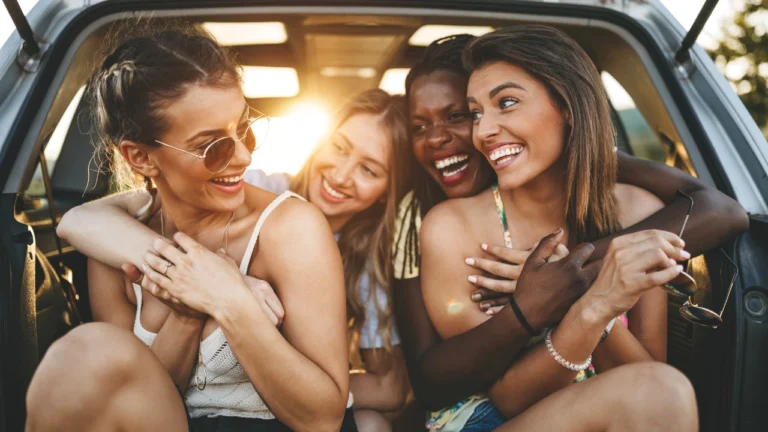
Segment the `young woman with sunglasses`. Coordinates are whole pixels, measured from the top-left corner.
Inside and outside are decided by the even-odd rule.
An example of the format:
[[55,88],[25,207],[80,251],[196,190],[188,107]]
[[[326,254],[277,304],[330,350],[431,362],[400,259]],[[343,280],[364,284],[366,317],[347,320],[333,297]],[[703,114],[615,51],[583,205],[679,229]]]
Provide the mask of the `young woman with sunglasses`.
[[[336,114],[331,132],[314,151],[295,178],[280,173],[266,174],[260,170],[245,170],[242,181],[275,193],[291,190],[306,199],[321,211],[336,236],[344,269],[350,349],[354,364],[362,366],[365,371],[350,374],[350,388],[354,398],[355,417],[360,430],[387,430],[390,426],[382,413],[396,411],[404,404],[408,389],[406,372],[392,313],[389,287],[391,276],[389,250],[398,202],[406,186],[404,171],[396,174],[399,160],[408,160],[408,137],[403,102],[381,90],[375,89],[360,93],[348,101]],[[66,214],[59,228],[60,234],[83,253],[116,267],[124,263],[135,263],[155,233],[131,218],[140,204],[149,201],[147,194],[121,194],[86,204]],[[199,159],[211,170],[219,170],[232,162],[235,140],[229,136],[213,140],[199,151],[188,155]],[[264,281],[248,279],[265,312],[276,324],[283,320],[285,313],[279,300]],[[104,235],[93,236],[84,226],[99,224]],[[142,274],[126,266],[131,279],[138,280]],[[142,283],[150,292],[156,284],[145,278]],[[120,250],[110,249],[110,244],[125,244]],[[161,200],[156,200],[152,205],[159,209]],[[161,146],[172,147],[170,143],[160,142]]]
[[[127,262],[142,266],[156,284],[150,296],[121,273],[96,259],[89,260],[89,281],[94,318],[102,322],[82,325],[55,343],[43,359],[29,388],[27,430],[152,430],[175,431],[239,430],[260,431],[293,430],[356,430],[351,412],[347,355],[342,261],[326,220],[315,207],[285,192],[279,196],[241,181],[256,142],[248,132],[249,110],[242,92],[237,67],[225,50],[205,35],[189,30],[165,30],[125,41],[107,56],[90,82],[95,127],[105,151],[112,155],[116,176],[127,180],[136,174],[155,185],[163,206],[146,220],[151,233],[108,243],[103,250],[123,251]],[[270,282],[287,313],[279,331],[264,309],[263,301],[245,280],[245,275]],[[109,239],[120,226],[82,220],[91,236]]]
[[[511,309],[505,308],[484,323],[464,333],[443,340],[436,332],[430,321],[422,298],[419,272],[420,252],[418,232],[422,216],[432,207],[446,198],[472,196],[489,187],[495,175],[480,153],[473,147],[471,137],[472,127],[465,97],[468,75],[460,57],[464,48],[474,37],[457,35],[437,41],[427,48],[424,59],[411,69],[406,85],[414,153],[424,170],[418,170],[414,193],[402,203],[396,242],[394,297],[399,328],[410,329],[403,333],[403,345],[410,377],[418,402],[433,410],[451,405],[473,394],[484,392],[501,377],[528,342],[527,333]],[[697,255],[727,240],[747,228],[746,213],[736,202],[678,170],[659,164],[630,157],[619,152],[619,181],[639,186],[659,196],[668,205],[648,218],[620,232],[624,233],[650,228],[677,232],[689,201],[676,197],[675,190],[682,189],[697,200],[685,237],[687,251]],[[482,309],[507,302],[507,296],[514,292],[518,303],[524,303],[528,320],[537,328],[557,323],[595,278],[580,266],[559,265],[575,261],[576,257],[570,255],[562,262],[520,269],[528,254],[490,244],[486,251],[496,256],[478,259],[479,251],[466,258],[475,258],[475,267],[495,275],[493,279],[474,274],[478,290],[471,295],[474,301],[483,302]],[[541,260],[556,250],[555,236],[547,236],[532,255]],[[435,164],[446,157],[460,156],[449,162],[462,170],[458,175],[448,176]],[[593,242],[595,248],[591,259],[602,258],[615,234]],[[417,421],[423,418],[417,405],[413,410]]]

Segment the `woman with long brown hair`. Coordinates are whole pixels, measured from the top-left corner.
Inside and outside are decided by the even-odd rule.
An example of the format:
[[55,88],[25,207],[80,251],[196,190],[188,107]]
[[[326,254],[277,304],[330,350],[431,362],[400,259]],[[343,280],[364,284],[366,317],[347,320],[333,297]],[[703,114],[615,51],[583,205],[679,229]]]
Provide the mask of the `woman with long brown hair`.
[[[430,319],[443,340],[464,333],[490,319],[468,299],[475,288],[471,266],[461,267],[455,264],[466,257],[481,256],[478,245],[502,243],[508,248],[527,249],[554,231],[554,239],[575,248],[570,255],[578,258],[568,265],[582,267],[593,248],[585,243],[611,234],[645,219],[663,206],[659,199],[638,188],[616,183],[616,157],[608,103],[597,70],[579,45],[561,32],[544,26],[518,26],[485,35],[470,43],[464,57],[471,73],[467,91],[475,147],[492,167],[499,181],[475,197],[447,201],[434,207],[423,221],[420,237],[422,257],[422,291]],[[547,330],[530,325],[524,314],[531,311],[510,297],[508,307],[531,336],[531,345],[484,394],[473,396],[449,410],[434,413],[429,425],[436,430],[490,430],[513,418],[505,427],[511,430],[643,430],[654,427],[656,416],[673,405],[679,414],[665,425],[671,430],[694,430],[696,422],[694,397],[685,377],[664,366],[651,364],[617,367],[625,364],[646,362],[665,354],[666,295],[658,286],[680,273],[676,262],[690,258],[681,239],[671,233],[643,231],[614,239],[596,282],[570,307],[560,323]],[[667,391],[650,388],[631,377],[638,372],[654,378],[654,384]],[[632,333],[614,320],[628,310],[632,310]],[[604,407],[599,414],[576,402],[587,398]],[[589,383],[565,388],[569,382],[593,376],[595,371],[603,373]],[[632,387],[646,398],[625,398]],[[526,266],[539,266],[540,255],[527,260]],[[652,390],[675,397],[650,398]]]
[[[463,50],[475,38],[470,35],[454,35],[437,40],[428,46],[423,57],[411,70],[406,81],[406,98],[409,109],[412,151],[419,166],[415,171],[414,190],[403,199],[396,227],[393,292],[398,328],[407,329],[401,337],[410,379],[416,399],[399,423],[423,424],[425,408],[436,411],[478,393],[486,392],[506,371],[528,344],[529,336],[512,310],[506,307],[491,315],[490,319],[466,332],[444,339],[436,332],[427,312],[421,292],[419,228],[423,216],[433,207],[448,198],[472,197],[489,188],[496,178],[494,170],[472,143],[472,123],[466,98],[469,74],[462,61]],[[505,304],[512,293],[534,329],[557,324],[595,279],[596,268],[571,265],[585,256],[570,255],[559,262],[523,267],[527,257],[547,257],[558,248],[559,239],[552,235],[544,238],[535,251],[505,248],[499,239],[487,245],[488,257],[480,257],[481,245],[466,258],[471,258],[475,289],[470,297],[486,314]],[[680,170],[659,163],[636,158],[618,151],[618,181],[646,189],[663,200],[666,206],[648,218],[621,231],[591,242],[595,248],[588,259],[598,261],[604,258],[612,239],[622,234],[647,229],[677,231],[689,204],[688,199],[677,196],[677,190],[682,190],[696,202],[685,232],[686,249],[694,256],[716,247],[747,228],[748,222],[744,209],[734,200]],[[463,285],[465,278],[455,282]]]
[[[349,344],[354,366],[362,366],[364,372],[350,374],[350,389],[354,399],[355,416],[360,430],[385,430],[390,427],[382,413],[395,411],[403,405],[408,389],[405,367],[391,308],[390,289],[391,270],[389,253],[397,204],[408,184],[400,160],[407,160],[408,137],[403,102],[381,90],[375,89],[357,94],[343,105],[332,119],[330,131],[315,148],[295,178],[281,173],[267,174],[260,170],[245,170],[243,181],[279,194],[289,190],[308,200],[323,214],[336,238],[344,269]],[[80,206],[66,215],[59,228],[61,235],[83,253],[116,267],[124,263],[133,263],[146,247],[135,242],[149,230],[131,217],[139,204],[148,201],[149,197],[134,193],[130,195],[117,195]],[[264,298],[263,308],[277,323],[283,319],[283,307],[268,286],[261,281],[252,281]],[[94,236],[84,227],[96,223],[106,235]],[[143,284],[149,291],[155,287],[151,281],[144,279]],[[135,269],[128,269],[134,280],[141,276]],[[109,247],[113,244],[125,244],[118,250]],[[161,200],[155,200],[154,207],[162,207]]]

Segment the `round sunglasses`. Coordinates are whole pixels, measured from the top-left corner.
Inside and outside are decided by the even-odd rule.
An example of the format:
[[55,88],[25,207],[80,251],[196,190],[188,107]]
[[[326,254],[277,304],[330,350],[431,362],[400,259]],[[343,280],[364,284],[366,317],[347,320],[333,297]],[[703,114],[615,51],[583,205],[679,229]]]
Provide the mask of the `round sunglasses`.
[[711,328],[716,328],[723,323],[722,316],[738,275],[738,268],[731,258],[727,255],[723,249],[720,249],[724,257],[733,266],[733,275],[730,282],[723,305],[719,313],[717,313],[707,308],[696,305],[690,297],[685,302],[679,310],[682,317],[695,324]]
[[159,140],[155,140],[156,143],[173,149],[202,160],[207,170],[214,174],[221,172],[228,167],[235,153],[238,140],[252,153],[255,151],[258,145],[262,144],[265,139],[268,132],[270,120],[268,116],[259,113],[259,115],[248,120],[245,130],[239,138],[225,137],[218,138],[212,141],[203,148],[202,154],[195,152],[191,152]]
[[[685,298],[692,296],[695,292],[697,288],[696,281],[689,273],[682,271],[672,280],[664,284],[665,291],[674,296]],[[677,196],[687,198],[690,202],[687,212],[683,221],[681,229],[678,237],[682,238],[686,226],[693,208],[694,202],[692,198],[681,190],[676,191]]]

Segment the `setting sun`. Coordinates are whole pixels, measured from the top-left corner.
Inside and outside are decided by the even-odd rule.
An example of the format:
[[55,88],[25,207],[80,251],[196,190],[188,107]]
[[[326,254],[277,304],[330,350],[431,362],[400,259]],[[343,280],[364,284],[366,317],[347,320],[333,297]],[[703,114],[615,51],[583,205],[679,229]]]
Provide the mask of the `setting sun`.
[[265,141],[254,154],[251,168],[257,168],[269,173],[281,172],[295,175],[304,163],[320,138],[329,126],[330,118],[328,112],[322,105],[312,102],[303,102],[296,105],[286,116],[271,118],[269,124],[269,129]]

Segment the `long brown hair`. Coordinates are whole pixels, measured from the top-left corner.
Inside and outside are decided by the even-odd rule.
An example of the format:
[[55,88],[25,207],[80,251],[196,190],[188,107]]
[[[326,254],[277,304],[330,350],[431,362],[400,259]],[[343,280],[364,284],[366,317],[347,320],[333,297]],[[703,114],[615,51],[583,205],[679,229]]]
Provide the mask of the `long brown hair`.
[[568,124],[566,144],[562,157],[567,159],[566,186],[566,223],[574,239],[578,242],[588,241],[603,237],[619,230],[618,207],[613,191],[617,176],[617,161],[608,100],[597,69],[583,49],[571,38],[562,32],[550,27],[538,25],[521,25],[498,30],[475,39],[467,47],[464,54],[465,65],[471,72],[490,62],[500,61],[520,67],[545,85],[549,90],[550,95],[560,107]]
[[[392,275],[390,251],[398,203],[410,183],[407,176],[409,171],[402,161],[408,161],[409,148],[406,117],[402,97],[392,96],[380,89],[372,89],[359,94],[347,102],[335,115],[331,130],[335,130],[353,116],[361,114],[375,115],[389,133],[392,144],[387,188],[384,199],[352,217],[341,230],[338,243],[341,253],[344,267],[349,330],[351,346],[355,346],[367,310],[360,296],[358,287],[364,272],[369,276],[370,293],[377,307],[379,327],[376,332],[382,336],[386,350],[391,348],[391,331],[394,323],[392,311],[391,284]],[[322,142],[314,151],[292,182],[291,189],[304,197],[308,197],[309,176],[315,155],[326,142]],[[376,283],[383,288],[388,300],[386,310],[380,309]]]

